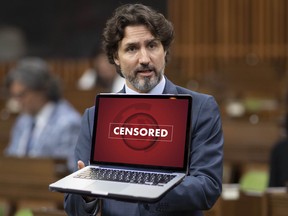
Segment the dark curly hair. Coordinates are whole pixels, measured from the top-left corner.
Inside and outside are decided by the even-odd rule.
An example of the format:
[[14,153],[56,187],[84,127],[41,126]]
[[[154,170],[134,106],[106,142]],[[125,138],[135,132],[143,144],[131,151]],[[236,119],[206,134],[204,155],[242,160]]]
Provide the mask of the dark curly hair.
[[[157,12],[151,8],[147,6],[140,4],[126,4],[117,8],[114,13],[112,17],[106,22],[106,26],[103,32],[103,47],[108,57],[110,63],[116,65],[113,58],[117,55],[118,47],[119,42],[123,39],[125,27],[133,25],[145,25],[149,30],[154,37],[160,40],[164,48],[167,53],[165,57],[165,61],[168,61],[169,48],[174,38],[174,31],[173,26],[162,14]],[[123,77],[119,67],[117,67],[117,72]]]
[[43,93],[49,101],[57,102],[62,98],[62,94],[60,85],[60,81],[50,70],[48,63],[42,59],[37,57],[26,57],[19,61],[16,66],[9,71],[5,80],[5,85],[8,90],[15,81],[20,82],[26,86],[30,90],[43,92]]

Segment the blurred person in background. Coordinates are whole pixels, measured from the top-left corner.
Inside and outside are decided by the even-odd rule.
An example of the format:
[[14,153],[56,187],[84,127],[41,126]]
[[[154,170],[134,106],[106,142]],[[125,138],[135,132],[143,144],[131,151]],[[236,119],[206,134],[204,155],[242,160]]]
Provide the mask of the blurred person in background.
[[269,187],[284,187],[288,185],[288,171],[287,167],[288,163],[288,114],[286,114],[283,129],[284,127],[284,137],[277,141],[273,147],[271,151],[270,158],[270,164],[269,183]]
[[74,151],[81,123],[81,115],[64,99],[61,96],[60,82],[54,75],[45,61],[36,57],[27,57],[20,61],[13,69],[9,71],[5,80],[5,86],[9,92],[11,99],[19,105],[20,112],[12,129],[11,134],[10,142],[4,152],[7,156],[30,157],[36,157],[63,158],[67,160],[69,170],[74,166]]
[[114,65],[110,64],[106,55],[102,50],[96,49],[92,54],[91,64],[90,68],[86,70],[80,78],[77,84],[78,89],[83,90],[90,90],[94,88],[96,88],[102,91],[115,93],[119,91],[123,88],[125,80],[117,73]]

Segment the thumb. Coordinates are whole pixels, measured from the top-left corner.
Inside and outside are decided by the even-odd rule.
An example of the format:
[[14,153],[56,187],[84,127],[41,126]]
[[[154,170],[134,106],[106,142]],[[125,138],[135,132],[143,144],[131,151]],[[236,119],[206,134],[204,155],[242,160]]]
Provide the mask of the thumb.
[[81,169],[85,167],[85,165],[83,161],[79,160],[78,163],[78,169]]

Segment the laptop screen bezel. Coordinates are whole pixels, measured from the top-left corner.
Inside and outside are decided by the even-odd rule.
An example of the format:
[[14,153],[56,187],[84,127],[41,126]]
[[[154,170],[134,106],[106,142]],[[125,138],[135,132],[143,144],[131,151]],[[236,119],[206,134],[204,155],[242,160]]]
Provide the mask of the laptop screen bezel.
[[[144,94],[136,94],[114,93],[100,93],[96,95],[95,104],[95,109],[93,126],[92,141],[91,146],[90,165],[105,165],[107,166],[123,168],[123,167],[133,169],[133,168],[137,169],[141,169],[145,170],[150,169],[154,171],[158,171],[158,170],[170,172],[183,172],[188,173],[188,167],[189,159],[191,148],[190,144],[191,140],[191,135],[192,129],[191,125],[192,121],[192,96],[187,94],[162,94],[158,95]],[[95,142],[97,134],[97,130],[98,112],[99,112],[97,104],[99,104],[99,100],[102,98],[117,98],[121,97],[124,98],[130,97],[128,98],[137,98],[137,99],[141,98],[162,99],[166,98],[169,99],[173,98],[174,99],[183,99],[188,101],[188,108],[186,126],[187,127],[185,141],[184,158],[183,162],[182,167],[159,166],[147,165],[131,164],[121,163],[117,163],[98,161],[94,160],[94,153],[96,142]]]

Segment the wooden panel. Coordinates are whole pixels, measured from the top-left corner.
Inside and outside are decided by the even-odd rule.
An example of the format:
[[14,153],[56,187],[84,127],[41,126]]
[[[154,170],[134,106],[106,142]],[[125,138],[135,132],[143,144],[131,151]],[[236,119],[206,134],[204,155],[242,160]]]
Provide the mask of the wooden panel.
[[31,203],[27,206],[35,205],[43,207],[63,207],[63,194],[54,192],[50,192],[48,188],[49,184],[59,179],[68,173],[65,160],[29,158],[0,157],[0,169],[2,174],[0,176],[0,198],[5,199],[12,207],[10,208],[14,210],[18,207],[23,206],[23,203]]
[[[248,65],[252,64],[256,65],[264,63],[269,67],[275,68],[279,71],[283,73],[281,79],[285,81],[285,73],[288,67],[288,12],[288,2],[285,0],[237,0],[233,1],[229,0],[177,0],[179,1],[168,0],[168,17],[174,25],[175,29],[175,40],[172,49],[172,62],[168,65],[167,74],[181,84],[186,85],[193,80],[198,82],[198,86],[202,91],[203,87],[214,85],[208,92],[218,97],[217,89],[221,88],[225,81],[217,79],[219,72],[219,64],[232,64],[239,62],[243,62]],[[272,79],[269,86],[277,86],[283,90],[277,92],[278,97],[283,98],[287,91],[287,83],[279,83]],[[231,71],[231,78],[235,73],[239,77],[246,77],[250,72],[246,70]],[[253,82],[261,84],[261,79]],[[261,68],[258,73],[261,74]]]
[[256,216],[268,216],[267,214],[268,210],[267,205],[267,200],[265,194],[254,194],[244,193],[240,193],[240,197],[238,201],[236,209],[237,209],[236,212],[235,216],[251,215]]
[[[284,0],[216,0],[168,0],[168,17],[174,25],[175,31],[175,39],[172,49],[171,61],[168,65],[167,75],[180,84],[194,90],[214,95],[221,108],[225,140],[224,149],[225,162],[238,164],[263,163],[268,166],[271,146],[279,139],[280,134],[279,119],[287,112],[288,72],[288,2]],[[255,101],[263,99],[276,104],[271,110],[246,110],[245,114],[239,118],[231,118],[226,110],[227,103],[236,96],[242,98],[245,104],[251,98]],[[259,124],[248,123],[251,115],[259,116]]]
[[234,185],[224,184],[223,187],[223,192],[221,196],[217,201],[215,205],[209,211],[205,211],[204,214],[206,216],[219,216],[247,216],[268,216],[267,213],[268,211],[267,198],[265,193],[253,194],[244,193],[240,190],[239,185]]
[[271,193],[268,195],[269,203],[269,216],[287,216],[288,212],[288,194],[284,192],[285,193]]
[[267,163],[269,162],[270,152],[271,148],[279,136],[279,129],[278,125],[274,121],[274,124],[270,122],[260,122],[257,124],[252,124],[247,121],[223,121],[224,141],[225,139],[224,150],[224,156],[226,161],[235,162],[262,162]]
[[90,59],[86,58],[84,59],[47,59],[48,62],[51,67],[53,72],[60,77],[64,84],[64,87],[75,87],[77,82],[81,76],[85,71],[87,69],[90,67]]
[[[221,215],[222,216],[242,216],[246,215],[259,216],[287,216],[288,210],[288,196],[286,188],[269,188],[263,193],[245,193],[241,191],[237,185],[231,185],[227,184],[223,186],[223,191],[222,196],[218,199],[216,204],[214,205],[212,209],[208,211],[204,211],[204,215],[207,216]],[[231,190],[229,194],[229,189]]]
[[82,114],[84,113],[85,109],[90,107],[94,105],[95,101],[96,94],[100,92],[101,92],[101,90],[95,88],[91,90],[83,91],[79,90],[75,88],[67,88],[65,89],[64,90],[64,95],[63,93],[64,98],[68,100],[75,108],[77,110]]
[[[75,87],[78,80],[85,71],[85,70],[89,68],[90,64],[90,60],[89,58],[86,58],[82,59],[46,59],[51,68],[52,72],[56,74],[61,80],[64,85],[64,87]],[[2,84],[5,78],[5,77],[9,70],[15,66],[16,62],[0,62],[0,81]]]
[[67,216],[67,215],[64,210],[61,210],[48,208],[46,209],[34,209],[32,210],[33,216]]

